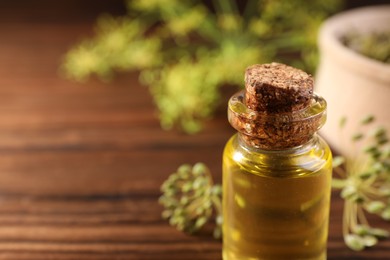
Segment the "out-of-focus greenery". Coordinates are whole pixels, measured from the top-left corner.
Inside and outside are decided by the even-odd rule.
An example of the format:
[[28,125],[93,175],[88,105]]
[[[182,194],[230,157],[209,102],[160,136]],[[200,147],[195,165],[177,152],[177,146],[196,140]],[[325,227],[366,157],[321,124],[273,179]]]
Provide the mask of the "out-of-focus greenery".
[[361,33],[352,30],[349,34],[343,36],[341,39],[344,45],[361,54],[378,61],[390,64],[390,31],[379,32]]
[[203,228],[211,219],[215,219],[215,225],[213,235],[217,239],[221,238],[222,232],[222,189],[221,185],[213,183],[212,175],[206,165],[202,163],[198,163],[193,166],[186,164],[180,166],[176,172],[172,173],[169,177],[161,186],[162,194],[158,201],[165,207],[161,217],[168,220],[171,225],[182,231],[192,234]]
[[[385,220],[390,221],[390,152],[389,137],[385,128],[374,128],[370,131],[367,127],[375,120],[374,116],[370,115],[362,119],[360,129],[349,139],[356,145],[356,149],[364,143],[363,149],[359,150],[355,156],[350,156],[346,157],[338,156],[333,159],[334,172],[339,178],[333,177],[332,182],[333,188],[341,190],[340,196],[344,199],[343,222],[343,235],[346,245],[353,250],[360,251],[367,247],[371,247],[377,244],[379,238],[388,238],[390,234],[387,230],[372,227],[366,217],[365,212],[377,215]],[[340,124],[341,130],[346,124],[346,118],[342,118]]]
[[162,127],[166,129],[179,126],[190,134],[200,130],[202,120],[210,117],[219,103],[219,88],[223,85],[243,86],[244,69],[251,64],[278,61],[313,72],[317,61],[316,39],[318,26],[327,16],[340,8],[342,0],[314,0],[310,1],[300,0],[247,0],[242,11],[235,0],[215,0],[206,2],[193,0],[127,0],[128,15],[121,17],[114,17],[106,14],[98,19],[96,27],[96,35],[92,38],[84,40],[67,53],[62,68],[67,77],[80,81],[86,80],[93,73],[104,79],[111,79],[114,70],[121,71],[140,70],[140,81],[150,87],[150,91],[159,110]]

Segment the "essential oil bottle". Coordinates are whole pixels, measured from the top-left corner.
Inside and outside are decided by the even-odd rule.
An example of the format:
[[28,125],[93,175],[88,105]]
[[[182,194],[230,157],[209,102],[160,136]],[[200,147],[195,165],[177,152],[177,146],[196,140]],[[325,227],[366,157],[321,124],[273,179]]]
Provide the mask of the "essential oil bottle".
[[231,124],[238,132],[227,142],[223,157],[223,260],[287,260],[302,259],[319,260],[326,259],[326,245],[327,241],[332,167],[331,168],[332,154],[326,142],[316,133],[326,121],[326,103],[324,99],[313,92],[313,80],[311,76],[300,70],[278,63],[255,65],[248,68],[245,75],[245,89],[231,97],[228,106],[228,117]]

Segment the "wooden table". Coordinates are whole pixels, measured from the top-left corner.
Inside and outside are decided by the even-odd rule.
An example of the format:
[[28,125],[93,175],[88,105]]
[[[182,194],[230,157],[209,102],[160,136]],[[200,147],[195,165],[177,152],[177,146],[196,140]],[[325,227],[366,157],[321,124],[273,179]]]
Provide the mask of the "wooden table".
[[[205,235],[191,237],[176,231],[160,218],[162,208],[158,205],[159,187],[165,178],[181,164],[202,161],[209,165],[217,182],[221,181],[221,154],[225,142],[233,132],[227,122],[224,107],[219,111],[216,118],[208,122],[203,133],[191,136],[172,131],[166,132],[160,129],[156,111],[146,87],[140,86],[135,73],[118,75],[111,84],[105,84],[93,78],[84,85],[65,80],[58,76],[58,67],[65,51],[82,36],[89,34],[97,14],[112,6],[102,1],[60,1],[37,1],[38,7],[28,1],[4,2],[0,4],[0,221],[0,259],[178,259],[221,259],[221,243]],[[328,253],[329,259],[390,259],[390,240],[381,241],[375,248],[358,253],[353,252],[345,247],[341,233],[342,200],[333,193]],[[379,219],[374,218],[371,223],[386,226]],[[113,8],[111,12],[122,13],[123,9]]]

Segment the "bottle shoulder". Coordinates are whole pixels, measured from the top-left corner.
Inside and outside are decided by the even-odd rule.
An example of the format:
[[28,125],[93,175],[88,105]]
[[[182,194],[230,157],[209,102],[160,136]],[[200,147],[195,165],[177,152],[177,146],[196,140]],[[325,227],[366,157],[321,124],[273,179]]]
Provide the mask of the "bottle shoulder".
[[225,164],[229,165],[231,167],[238,167],[254,173],[270,173],[291,174],[295,173],[299,175],[303,174],[316,172],[324,168],[328,168],[331,169],[331,164],[332,156],[331,151],[328,145],[320,136],[316,135],[309,142],[302,146],[284,150],[269,151],[267,150],[254,149],[246,146],[240,141],[240,137],[236,134],[231,137],[225,146],[223,158]]

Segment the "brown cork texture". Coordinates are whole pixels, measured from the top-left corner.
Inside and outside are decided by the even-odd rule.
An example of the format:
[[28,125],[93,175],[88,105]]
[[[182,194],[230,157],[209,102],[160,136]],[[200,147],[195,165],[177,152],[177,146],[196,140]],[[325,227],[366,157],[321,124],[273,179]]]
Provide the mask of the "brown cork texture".
[[280,63],[273,63],[269,64],[258,64],[251,66],[246,69],[245,75],[246,103],[247,107],[255,111],[264,111],[270,113],[288,112],[300,110],[308,106],[312,96],[314,82],[312,76],[303,71]]
[[313,97],[313,79],[310,75],[303,71],[283,64],[275,63],[270,64],[254,65],[246,69],[245,80],[246,91],[239,96],[241,100],[236,102],[241,103],[247,108],[247,112],[233,111],[235,106],[229,107],[229,120],[233,127],[239,131],[244,142],[253,147],[269,150],[277,150],[299,146],[309,141],[313,135],[324,123],[326,116],[326,102],[319,96],[325,106],[320,109],[315,109],[318,104],[317,100],[318,96]]

